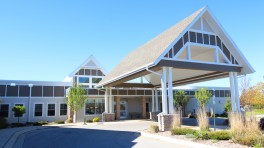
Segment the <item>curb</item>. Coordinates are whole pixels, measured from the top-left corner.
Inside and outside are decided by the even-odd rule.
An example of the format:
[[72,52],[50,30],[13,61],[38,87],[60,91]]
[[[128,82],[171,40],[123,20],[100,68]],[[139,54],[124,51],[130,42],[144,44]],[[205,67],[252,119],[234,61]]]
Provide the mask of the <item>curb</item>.
[[174,138],[168,137],[157,135],[152,134],[144,132],[145,131],[141,131],[141,136],[142,136],[155,139],[164,141],[173,143],[178,144],[184,146],[186,146],[196,148],[216,148],[218,147],[203,144],[190,141],[183,140]]
[[19,136],[25,133],[40,129],[46,129],[51,127],[46,127],[42,126],[40,127],[35,127],[27,129],[26,129],[19,131],[18,131],[13,134],[12,135],[8,140],[3,146],[3,148],[9,148],[13,147],[15,143]]

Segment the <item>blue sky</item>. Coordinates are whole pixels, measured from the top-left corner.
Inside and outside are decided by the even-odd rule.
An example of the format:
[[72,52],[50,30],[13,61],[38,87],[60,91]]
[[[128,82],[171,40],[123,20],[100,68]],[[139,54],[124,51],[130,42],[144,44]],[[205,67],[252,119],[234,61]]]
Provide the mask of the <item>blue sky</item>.
[[[201,1],[195,0],[186,0],[182,1],[170,0],[162,1],[158,0],[108,1],[110,0],[101,1],[75,0],[77,1],[61,0],[34,0],[30,1],[26,0],[14,0],[10,1],[0,1],[0,62],[1,71],[0,74],[0,79],[25,80],[38,80],[61,81],[87,58],[92,54],[100,61],[108,72],[121,61],[129,52],[143,44],[163,31],[207,4],[225,29],[247,58],[257,72],[251,76],[253,84],[259,81],[263,81],[264,70],[263,65],[263,60],[264,50],[262,45],[264,30],[264,10],[263,12],[264,1],[258,0],[259,1],[223,0],[219,1],[205,0]],[[228,79],[220,80],[203,83],[197,85],[218,86],[229,86]]]

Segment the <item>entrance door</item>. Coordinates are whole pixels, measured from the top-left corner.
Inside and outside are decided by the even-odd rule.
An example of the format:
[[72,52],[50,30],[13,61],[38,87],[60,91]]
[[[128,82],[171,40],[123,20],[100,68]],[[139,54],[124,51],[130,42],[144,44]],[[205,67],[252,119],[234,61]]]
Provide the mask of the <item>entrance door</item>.
[[121,101],[120,104],[120,119],[126,119],[127,117],[127,101]]

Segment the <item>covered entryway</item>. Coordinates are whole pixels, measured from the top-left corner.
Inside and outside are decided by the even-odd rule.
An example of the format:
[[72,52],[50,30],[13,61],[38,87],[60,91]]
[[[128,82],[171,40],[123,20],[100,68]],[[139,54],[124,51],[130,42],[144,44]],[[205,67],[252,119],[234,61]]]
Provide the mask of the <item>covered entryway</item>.
[[[110,91],[106,91],[106,104],[108,104],[108,95],[111,95],[111,88],[137,88],[141,87],[146,88],[151,88],[154,93],[157,88],[161,88],[162,102],[162,109],[163,121],[160,121],[161,130],[168,130],[172,119],[170,115],[174,114],[173,105],[173,86],[180,86],[188,84],[229,77],[230,83],[232,106],[233,111],[240,111],[240,105],[238,89],[238,83],[237,76],[253,73],[254,69],[250,65],[238,48],[218,22],[207,7],[206,7],[199,10],[174,26],[165,31],[142,46],[133,51],[96,86],[99,87],[104,87],[105,89]],[[150,83],[146,84],[140,84],[128,83],[128,81],[142,77],[143,77]],[[155,101],[155,95],[151,98]],[[105,112],[108,112],[107,107]]]

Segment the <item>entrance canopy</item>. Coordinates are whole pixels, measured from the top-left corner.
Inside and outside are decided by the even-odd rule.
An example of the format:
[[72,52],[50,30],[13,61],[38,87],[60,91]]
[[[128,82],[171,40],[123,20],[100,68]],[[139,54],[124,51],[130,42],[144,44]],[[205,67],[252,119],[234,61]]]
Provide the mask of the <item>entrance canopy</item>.
[[136,78],[143,77],[150,83],[148,84],[138,84],[142,87],[159,87],[162,85],[161,76],[164,75],[164,68],[170,68],[169,77],[167,78],[172,80],[172,86],[176,86],[221,78],[228,77],[231,72],[235,72],[239,75],[249,74],[254,72],[254,70],[240,51],[207,7],[204,7],[154,38],[132,52],[126,57],[107,75],[103,79],[96,87],[119,87],[121,86],[138,87],[137,84],[128,84],[127,81],[132,80]]

